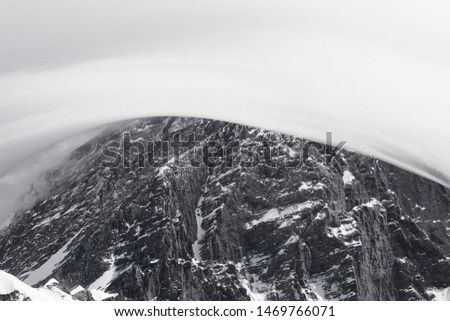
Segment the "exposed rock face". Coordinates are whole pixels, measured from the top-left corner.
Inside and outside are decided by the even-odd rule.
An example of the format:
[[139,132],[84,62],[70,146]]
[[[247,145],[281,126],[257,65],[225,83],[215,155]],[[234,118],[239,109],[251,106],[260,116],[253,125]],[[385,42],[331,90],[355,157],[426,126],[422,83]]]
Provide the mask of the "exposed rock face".
[[0,295],[0,301],[30,301],[30,299],[22,294],[18,291],[17,290],[13,292],[8,294]]
[[[66,165],[49,173],[43,178],[52,184],[49,195],[29,210],[19,215],[0,240],[0,268],[33,285],[39,286],[56,277],[68,290],[80,286],[90,290],[98,289],[117,294],[116,300],[428,300],[435,298],[431,290],[450,288],[450,191],[440,185],[375,159],[343,150],[340,161],[331,161],[328,149],[308,149],[309,153],[297,154],[305,148],[304,140],[280,134],[212,120],[162,118],[137,120],[118,124],[75,151]],[[185,141],[192,132],[199,142],[219,141],[221,147],[235,142],[251,151],[265,151],[269,143],[302,160],[303,166],[273,166],[271,162],[292,161],[285,153],[274,154],[269,163],[251,166],[257,155],[228,153],[223,165],[215,167],[194,166],[202,160],[201,156],[191,157],[189,166],[183,166],[189,153],[182,149],[183,157],[170,159],[162,168],[145,167],[143,153],[138,153],[140,142],[173,140],[177,133]],[[105,159],[101,146],[113,140],[120,141],[123,132],[130,132],[132,151],[124,166],[102,166]],[[164,146],[156,144],[155,155],[159,155]]]

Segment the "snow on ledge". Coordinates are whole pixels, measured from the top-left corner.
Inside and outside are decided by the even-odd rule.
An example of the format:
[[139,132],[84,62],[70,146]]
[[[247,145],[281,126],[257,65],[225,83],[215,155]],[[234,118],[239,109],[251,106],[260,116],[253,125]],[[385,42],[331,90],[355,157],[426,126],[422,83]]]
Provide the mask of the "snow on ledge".
[[342,178],[344,182],[345,185],[349,185],[352,184],[352,183],[355,179],[354,175],[349,171],[347,170],[345,170]]

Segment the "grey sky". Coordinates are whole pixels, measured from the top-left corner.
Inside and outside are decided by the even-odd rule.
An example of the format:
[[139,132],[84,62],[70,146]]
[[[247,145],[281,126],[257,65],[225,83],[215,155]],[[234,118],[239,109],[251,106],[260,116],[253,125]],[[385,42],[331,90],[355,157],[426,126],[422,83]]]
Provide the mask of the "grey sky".
[[327,131],[333,131],[337,140],[349,140],[349,145],[359,151],[369,153],[442,182],[450,179],[450,130],[448,124],[450,101],[450,2],[433,0],[332,1],[302,0],[270,1],[265,0],[189,1],[47,0],[33,1],[3,0],[0,5],[0,177],[9,173],[37,151],[67,136],[106,122],[132,117],[169,115],[206,117],[238,122],[323,140]]

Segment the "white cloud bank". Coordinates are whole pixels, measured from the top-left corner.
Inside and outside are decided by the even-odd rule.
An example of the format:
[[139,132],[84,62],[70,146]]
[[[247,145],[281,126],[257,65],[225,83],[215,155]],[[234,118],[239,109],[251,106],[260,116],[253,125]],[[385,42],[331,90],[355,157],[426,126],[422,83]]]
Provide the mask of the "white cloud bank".
[[450,2],[436,0],[324,1],[286,0],[170,1],[60,1],[54,0],[24,1],[4,0],[0,5],[0,130],[0,178],[22,169],[24,160],[63,138],[86,129],[115,120],[143,116],[184,116],[216,118],[281,131],[323,141],[326,131],[333,131],[335,140],[347,140],[349,146],[363,153],[369,153],[447,185],[450,180],[450,129],[449,125],[450,93]]

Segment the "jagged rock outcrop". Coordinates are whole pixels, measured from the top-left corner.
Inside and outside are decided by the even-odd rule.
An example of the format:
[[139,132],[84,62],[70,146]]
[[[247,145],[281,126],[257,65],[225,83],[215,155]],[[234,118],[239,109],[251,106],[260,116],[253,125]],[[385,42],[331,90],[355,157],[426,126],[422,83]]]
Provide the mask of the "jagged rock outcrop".
[[[67,290],[80,286],[91,291],[105,291],[114,295],[105,299],[127,300],[432,300],[437,290],[450,287],[450,191],[438,184],[378,160],[346,151],[331,161],[329,149],[313,144],[290,136],[228,123],[203,119],[153,118],[124,122],[114,125],[98,137],[74,151],[68,163],[44,176],[51,184],[50,191],[30,209],[18,215],[0,241],[0,268],[32,285],[41,286],[52,278],[58,279]],[[226,157],[205,160],[196,151],[194,142],[184,143],[180,157],[167,157],[159,167],[148,166],[142,151],[145,141],[173,141],[178,134],[186,142],[192,133],[200,144],[216,147],[215,153],[226,152]],[[112,141],[123,142],[123,132],[129,132],[131,140],[121,144],[132,148],[122,164],[110,162],[105,166],[104,146]],[[156,142],[151,157],[156,163],[165,146]],[[123,148],[118,142],[111,150]],[[213,166],[218,159],[224,162],[219,166]],[[234,153],[233,146],[245,151]]]
[[[37,288],[30,287],[13,276],[3,271],[0,271],[0,301],[94,301],[95,299],[91,293],[91,292],[80,287],[70,293],[55,279],[50,279],[44,286]],[[97,292],[96,294],[99,302],[103,299],[112,296],[105,293],[101,293]]]
[[16,290],[12,292],[7,294],[1,294],[0,297],[0,301],[30,301],[29,297],[27,297],[20,293],[20,292]]

